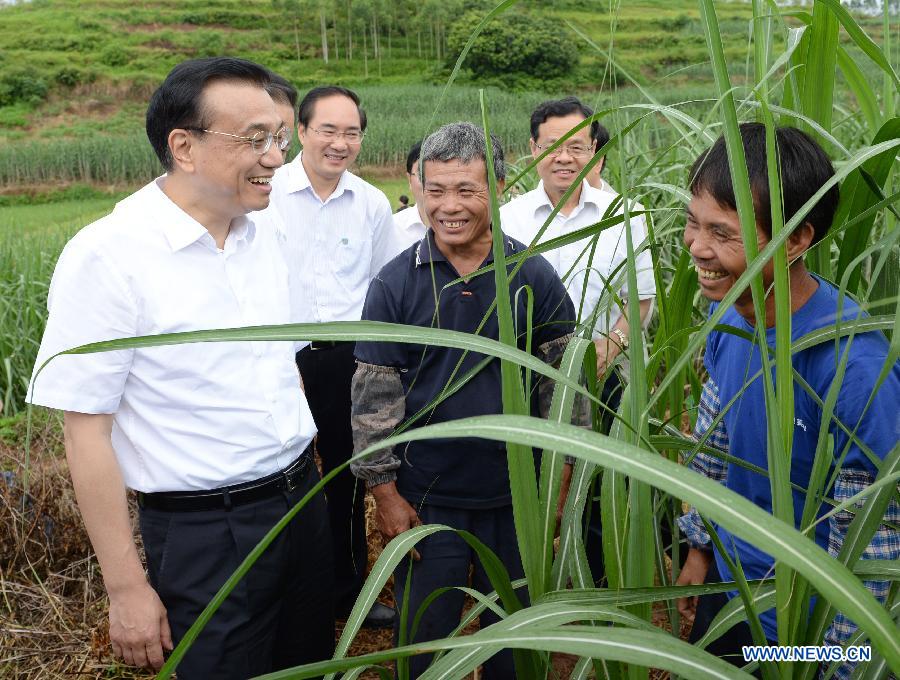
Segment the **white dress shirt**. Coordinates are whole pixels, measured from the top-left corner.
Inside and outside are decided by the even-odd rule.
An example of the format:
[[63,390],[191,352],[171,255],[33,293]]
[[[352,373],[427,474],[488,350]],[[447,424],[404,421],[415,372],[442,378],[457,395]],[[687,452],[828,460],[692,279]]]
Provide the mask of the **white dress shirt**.
[[[595,251],[591,254],[592,237],[544,253],[567,287],[576,309],[579,323],[588,322],[596,315],[593,325],[593,337],[597,338],[607,333],[621,316],[621,312],[609,293],[607,286],[624,298],[627,294],[627,271],[624,262],[628,258],[624,223],[600,232]],[[500,208],[502,231],[528,245],[533,241],[554,208],[541,182],[536,189],[515,198]],[[584,180],[578,204],[567,217],[559,212],[540,239],[539,244],[565,235],[599,222],[619,194],[595,189]],[[636,256],[638,292],[639,300],[654,297],[655,289],[650,252],[645,249]],[[630,216],[630,226],[634,250],[637,251],[648,234],[643,216]],[[630,213],[644,209],[638,204],[631,204]]]
[[343,173],[334,192],[324,201],[316,194],[302,165],[300,154],[290,163],[277,170],[272,185],[271,201],[284,220],[287,234],[286,256],[295,284],[293,321],[300,322],[359,321],[369,283],[385,263],[393,257],[394,230],[390,204],[384,193],[348,171]]
[[406,249],[414,243],[421,241],[424,237],[428,229],[427,225],[423,222],[417,205],[413,205],[396,213],[393,215],[394,231],[394,255],[398,254]]
[[[219,342],[185,344],[57,357],[33,380],[32,404],[90,414],[114,414],[112,442],[127,487],[145,492],[210,489],[260,478],[289,465],[310,442],[317,431],[301,389],[292,342]],[[284,237],[277,214],[267,210],[235,221],[221,251],[205,228],[174,204],[161,190],[161,177],[118,204],[111,214],[84,228],[67,244],[56,266],[48,298],[49,316],[35,368],[57,352],[93,341],[195,330],[288,323],[290,311],[288,271],[280,251]]]

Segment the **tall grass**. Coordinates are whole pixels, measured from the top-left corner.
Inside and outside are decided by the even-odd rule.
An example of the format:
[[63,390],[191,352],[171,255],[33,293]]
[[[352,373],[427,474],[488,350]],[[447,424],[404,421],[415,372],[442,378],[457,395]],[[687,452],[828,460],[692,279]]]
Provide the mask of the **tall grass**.
[[[705,652],[705,646],[730,623],[756,620],[759,612],[778,603],[779,643],[795,645],[819,644],[836,609],[859,624],[859,640],[871,644],[877,658],[860,673],[873,678],[900,672],[896,565],[863,565],[858,559],[897,488],[900,446],[886,457],[864,509],[857,514],[837,561],[794,527],[788,464],[793,420],[791,355],[802,348],[866,329],[896,329],[898,298],[883,282],[897,276],[896,194],[892,177],[900,141],[895,115],[898,79],[884,53],[872,43],[836,0],[817,3],[803,30],[770,2],[753,2],[754,21],[747,28],[748,82],[736,86],[723,47],[716,8],[710,0],[700,0],[701,22],[716,86],[704,108],[618,100],[616,89],[609,93],[613,106],[599,114],[618,132],[607,146],[610,162],[608,178],[622,191],[626,221],[637,212],[638,201],[655,217],[646,243],[628,243],[629,253],[649,249],[655,266],[658,318],[646,336],[635,323],[631,330],[629,385],[610,436],[565,425],[574,394],[586,392],[577,382],[583,363],[591,364],[588,328],[569,348],[558,371],[517,350],[509,329],[508,268],[488,268],[501,292],[495,303],[502,333],[498,341],[445,331],[367,323],[305,325],[198,333],[100,343],[77,350],[83,352],[212,339],[371,339],[460,347],[502,360],[504,414],[406,430],[373,448],[429,437],[478,436],[507,442],[517,533],[531,604],[523,607],[503,569],[489,569],[495,593],[482,593],[472,617],[492,600],[506,615],[498,624],[472,634],[347,659],[343,658],[368,609],[397,564],[421,538],[450,527],[422,526],[394,538],[379,558],[344,629],[333,660],[273,674],[269,678],[306,677],[349,671],[353,678],[364,668],[425,651],[442,651],[427,677],[462,678],[500,648],[516,648],[519,678],[546,678],[552,650],[582,656],[571,677],[647,678],[651,666],[688,678],[748,676]],[[835,158],[843,195],[831,236],[815,249],[810,263],[819,271],[834,275],[843,292],[854,292],[863,307],[877,306],[883,315],[830,328],[791,342],[785,277],[776,277],[774,289],[779,325],[773,355],[763,354],[767,422],[772,431],[768,474],[775,504],[773,516],[725,488],[686,469],[680,462],[704,448],[682,434],[693,418],[703,375],[697,360],[706,338],[739,294],[750,287],[761,322],[762,266],[772,258],[783,269],[785,240],[824,189],[787,222],[774,201],[772,241],[757,251],[752,201],[738,133],[738,121],[752,117],[771,125],[798,122],[825,144]],[[678,639],[679,623],[671,603],[678,597],[738,586],[674,588],[661,531],[681,511],[682,501],[696,506],[706,517],[773,556],[778,564],[771,580],[739,584],[743,595],[724,609],[703,641],[692,647]],[[709,319],[680,239],[688,165],[718,134],[726,135],[748,262],[748,268]],[[599,477],[608,586],[595,589],[580,529],[593,482]],[[330,478],[333,472],[276,526],[222,588],[171,656],[160,676],[169,676],[197,633],[278,532]],[[528,417],[523,397],[526,392],[518,365],[558,380],[551,423]],[[555,553],[542,519],[554,512],[559,483],[558,456],[565,452],[578,458]],[[866,104],[845,118],[835,103],[833,87],[820,82],[837,67],[844,74],[851,96]],[[872,569],[895,584],[888,605],[879,605],[860,581]],[[768,677],[811,679],[819,669],[813,664],[784,664],[763,668]],[[497,132],[498,119],[489,93],[466,116]],[[863,63],[884,73],[884,88],[853,76]],[[540,445],[545,453],[539,478],[523,450]],[[661,607],[673,634],[649,624],[653,606]],[[828,496],[826,480],[813,478],[807,497]],[[583,235],[588,241],[622,219],[603,221]],[[838,386],[822,398],[826,419],[833,409]],[[855,47],[835,53],[835,30]],[[621,272],[635,290],[634,257]],[[827,437],[821,437],[817,460],[830,456]],[[893,334],[890,361],[900,356],[900,336]],[[492,557],[466,536],[489,564]],[[843,366],[836,362],[837,386],[843,378]],[[813,594],[818,596],[812,616],[807,615]],[[600,48],[614,58],[613,45]]]
[[24,406],[23,402],[46,320],[49,282],[58,256],[66,242],[82,225],[109,210],[112,199],[95,199],[64,209],[54,204],[39,207],[27,206],[6,207],[0,210],[0,416],[15,416]]

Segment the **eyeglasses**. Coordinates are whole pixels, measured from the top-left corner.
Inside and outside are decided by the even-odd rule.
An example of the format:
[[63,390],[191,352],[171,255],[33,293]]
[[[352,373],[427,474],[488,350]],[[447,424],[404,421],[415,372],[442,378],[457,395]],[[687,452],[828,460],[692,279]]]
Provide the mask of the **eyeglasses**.
[[342,137],[348,144],[355,144],[361,142],[366,132],[359,130],[353,130],[341,132],[336,130],[328,129],[320,129],[309,127],[309,129],[315,132],[317,136],[326,141],[333,141]]
[[[568,146],[560,146],[550,151],[547,156],[551,158],[556,158],[565,150],[571,157],[584,157],[593,154],[593,146],[570,145]],[[553,142],[545,145],[534,144],[535,148],[542,152],[553,146]]]
[[249,143],[253,151],[258,155],[265,155],[270,149],[274,141],[281,152],[289,147],[291,140],[284,127],[280,128],[276,133],[259,130],[251,136],[243,136],[225,132],[217,131],[195,127],[186,127],[185,129],[235,138]]

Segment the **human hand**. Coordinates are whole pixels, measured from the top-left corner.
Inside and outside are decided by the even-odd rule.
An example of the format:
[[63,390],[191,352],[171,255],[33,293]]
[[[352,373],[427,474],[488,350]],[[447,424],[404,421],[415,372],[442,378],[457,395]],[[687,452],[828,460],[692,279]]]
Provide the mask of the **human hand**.
[[113,653],[131,666],[148,667],[158,670],[164,665],[164,651],[170,651],[174,648],[166,610],[154,589],[145,580],[143,583],[120,590],[110,592],[109,621],[109,632]]
[[[397,492],[395,484],[391,483],[380,485],[371,488],[376,502],[376,523],[385,543],[411,528],[422,524],[414,508]],[[413,558],[418,561],[421,555],[414,549],[410,551]]]
[[[688,553],[687,557],[676,581],[676,585],[699,585],[704,583],[713,557],[712,552],[691,548]],[[698,596],[677,598],[676,605],[679,612],[686,620],[693,623],[695,618]]]
[[613,340],[604,336],[594,340],[597,362],[597,377],[599,381],[603,379],[616,356],[620,353],[621,349],[619,345]]

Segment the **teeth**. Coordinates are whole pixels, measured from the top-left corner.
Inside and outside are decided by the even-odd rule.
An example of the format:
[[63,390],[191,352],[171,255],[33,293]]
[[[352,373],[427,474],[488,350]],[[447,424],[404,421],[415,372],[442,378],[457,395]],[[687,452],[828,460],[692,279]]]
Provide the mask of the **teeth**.
[[263,185],[269,185],[271,181],[271,177],[253,177],[248,179],[251,183]]
[[727,277],[727,273],[708,270],[698,267],[697,268],[698,273],[701,278],[715,280]]
[[444,221],[444,226],[448,228],[458,228],[463,226],[465,222],[461,221],[454,221],[452,222],[448,221]]

